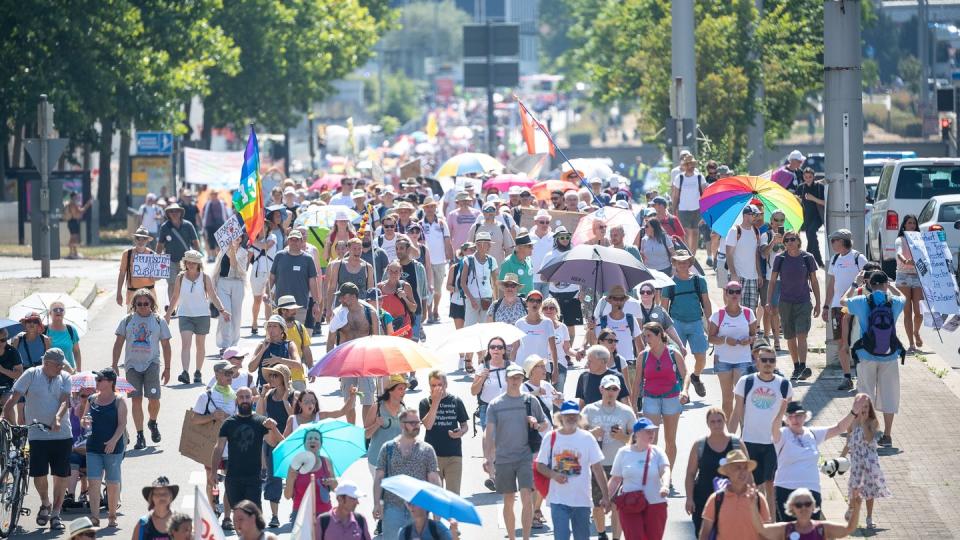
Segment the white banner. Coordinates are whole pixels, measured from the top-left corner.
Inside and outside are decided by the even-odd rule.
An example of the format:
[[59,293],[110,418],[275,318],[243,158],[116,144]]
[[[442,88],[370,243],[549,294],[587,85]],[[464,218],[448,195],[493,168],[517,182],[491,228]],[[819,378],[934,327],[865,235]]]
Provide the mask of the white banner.
[[298,512],[289,537],[292,540],[313,540],[316,538],[314,532],[314,526],[316,518],[315,505],[315,490],[313,487],[316,481],[315,475],[310,474],[310,486],[306,491],[305,495]]
[[235,189],[238,185],[243,162],[243,152],[219,152],[185,147],[184,152],[184,182],[192,184],[206,184],[212,189]]
[[161,255],[144,253],[135,255],[133,260],[132,277],[161,278],[169,278],[171,269],[171,256],[168,254]]
[[208,500],[206,493],[200,490],[199,486],[195,486],[194,520],[193,524],[194,540],[225,540],[225,535],[218,521],[217,517]]
[[215,238],[218,244],[221,249],[226,249],[233,240],[242,236],[244,229],[243,225],[240,221],[237,213],[233,213],[226,221],[215,233]]
[[952,270],[952,259],[942,231],[926,232],[925,233],[909,231],[904,234],[910,250],[923,288],[925,308],[932,312],[932,319],[938,327],[942,324],[944,316],[960,313],[957,284]]

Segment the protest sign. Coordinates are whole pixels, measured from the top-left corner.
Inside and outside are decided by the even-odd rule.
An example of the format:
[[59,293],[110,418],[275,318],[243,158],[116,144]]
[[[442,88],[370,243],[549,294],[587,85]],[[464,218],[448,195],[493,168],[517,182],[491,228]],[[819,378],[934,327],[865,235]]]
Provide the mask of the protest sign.
[[135,255],[133,260],[132,277],[159,278],[169,278],[171,270],[171,258],[169,254],[163,254],[161,255],[155,254],[144,253]]
[[[586,214],[578,212],[573,212],[549,210],[551,217],[550,229],[555,229],[562,224],[572,234],[577,228],[578,223]],[[539,209],[533,208],[524,208],[521,212],[520,226],[532,231],[535,225],[534,219]]]
[[242,236],[245,228],[238,218],[238,214],[234,213],[225,222],[215,233],[215,238],[220,249],[226,249],[232,241]]
[[405,180],[409,178],[415,178],[422,175],[421,163],[420,159],[418,158],[399,165],[399,176],[401,180]]
[[924,293],[924,301],[928,309],[933,315],[932,320],[942,324],[942,316],[960,313],[960,306],[956,281],[952,270],[952,258],[942,232],[925,232],[907,231],[904,237],[909,247]]

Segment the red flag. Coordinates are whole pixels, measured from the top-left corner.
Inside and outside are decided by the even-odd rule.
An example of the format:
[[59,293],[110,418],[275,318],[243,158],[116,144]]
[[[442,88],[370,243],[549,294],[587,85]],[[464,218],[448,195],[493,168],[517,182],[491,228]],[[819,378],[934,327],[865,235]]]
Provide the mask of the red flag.
[[521,106],[519,107],[521,122],[521,131],[522,137],[527,147],[528,154],[536,154],[535,133],[535,128],[532,121],[526,112],[525,107]]
[[545,152],[549,152],[551,157],[555,157],[556,148],[552,138],[543,124],[538,121],[521,101],[517,98],[521,117],[521,130],[523,139],[526,143],[528,154],[537,154]]

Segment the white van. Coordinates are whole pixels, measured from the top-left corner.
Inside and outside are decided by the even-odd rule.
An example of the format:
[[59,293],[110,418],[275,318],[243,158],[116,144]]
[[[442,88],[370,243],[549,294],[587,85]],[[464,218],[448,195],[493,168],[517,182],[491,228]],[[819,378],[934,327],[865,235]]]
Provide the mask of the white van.
[[894,243],[905,215],[918,215],[932,196],[960,194],[960,158],[915,158],[888,162],[883,166],[867,231],[866,254],[870,260],[881,262],[886,273],[893,275],[896,262]]

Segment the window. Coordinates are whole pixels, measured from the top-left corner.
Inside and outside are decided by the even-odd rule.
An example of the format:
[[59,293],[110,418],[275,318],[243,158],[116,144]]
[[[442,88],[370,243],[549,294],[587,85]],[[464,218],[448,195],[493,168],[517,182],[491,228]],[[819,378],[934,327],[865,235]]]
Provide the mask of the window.
[[960,204],[945,204],[940,207],[938,221],[951,223],[960,220]]
[[889,188],[895,165],[891,163],[884,166],[883,172],[881,174],[876,196],[876,200],[887,200]]
[[879,177],[881,173],[883,165],[864,165],[864,178],[875,177]]
[[901,168],[898,175],[895,197],[899,199],[928,199],[936,195],[960,194],[960,167],[955,166],[915,165],[908,165]]
[[917,217],[918,223],[926,223],[930,221],[933,217],[934,209],[936,205],[936,201],[930,199],[925,205]]

